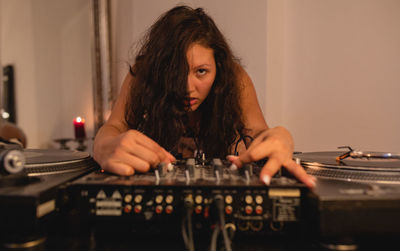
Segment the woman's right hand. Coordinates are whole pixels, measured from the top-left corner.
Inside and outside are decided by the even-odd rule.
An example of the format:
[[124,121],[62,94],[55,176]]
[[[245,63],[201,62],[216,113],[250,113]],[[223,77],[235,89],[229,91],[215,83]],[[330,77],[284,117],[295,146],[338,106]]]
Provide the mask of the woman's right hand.
[[154,141],[142,133],[136,130],[129,130],[116,136],[109,136],[105,138],[102,138],[101,142],[95,142],[94,147],[94,154],[93,156],[97,163],[106,171],[125,176],[132,175],[137,171],[140,172],[147,172],[152,167],[156,167],[160,162],[170,163],[175,161],[175,157],[168,152]]

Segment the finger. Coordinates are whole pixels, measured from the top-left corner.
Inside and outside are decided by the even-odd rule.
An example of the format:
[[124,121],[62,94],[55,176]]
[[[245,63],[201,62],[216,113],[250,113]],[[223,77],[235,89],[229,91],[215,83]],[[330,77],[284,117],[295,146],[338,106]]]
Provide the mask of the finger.
[[150,138],[145,135],[141,133],[137,132],[135,137],[135,141],[137,144],[142,146],[148,149],[154,153],[158,156],[158,161],[155,162],[157,163],[152,163],[153,166],[161,162],[170,162],[175,161],[175,158],[163,148],[158,144]]
[[269,144],[270,145],[268,141],[263,141],[259,143],[250,148],[242,154],[239,155],[239,158],[242,163],[246,163],[254,161],[257,161],[270,155],[272,147],[269,147]]
[[257,136],[254,140],[252,140],[250,145],[249,148],[249,149],[259,144],[264,141],[268,138],[266,134],[267,134],[265,130],[264,132],[263,132]]
[[315,178],[312,176],[308,175],[302,166],[296,163],[292,160],[284,164],[285,168],[303,183],[308,187],[311,188],[315,187]]
[[229,155],[227,156],[226,157],[228,161],[229,161],[238,168],[241,168],[243,164],[238,156],[233,155]]
[[142,157],[135,156],[130,154],[131,153],[123,152],[120,155],[119,153],[118,160],[130,166],[136,171],[141,172],[141,173],[148,172],[151,166],[150,162],[145,159]]
[[117,174],[118,175],[125,176],[129,176],[134,174],[135,172],[133,167],[129,165],[124,163],[117,160],[111,160],[102,168],[106,171]]
[[270,158],[269,158],[267,162],[264,166],[260,172],[260,179],[267,185],[269,185],[271,180],[271,178],[281,167],[281,162],[277,159],[272,157]]
[[[139,144],[135,144],[129,149],[127,149],[127,153],[132,156],[135,156],[136,158],[141,160],[145,162],[150,168],[150,166],[154,167],[165,159],[166,158],[160,158],[160,155],[144,146]],[[139,168],[141,168],[141,170],[145,171],[147,170],[143,170],[147,167],[145,167],[142,162]]]
[[163,161],[168,163],[176,161],[176,158],[170,153],[163,148],[162,149],[167,157],[164,161],[163,159]]

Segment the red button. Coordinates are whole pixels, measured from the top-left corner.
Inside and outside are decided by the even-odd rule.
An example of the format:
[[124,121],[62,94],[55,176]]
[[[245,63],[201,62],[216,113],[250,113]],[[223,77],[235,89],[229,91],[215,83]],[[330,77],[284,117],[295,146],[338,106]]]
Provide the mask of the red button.
[[156,209],[155,210],[157,214],[161,214],[163,210],[163,207],[160,205],[156,206]]
[[136,205],[134,208],[134,212],[138,214],[139,213],[142,211],[142,206],[140,205]]
[[263,211],[262,207],[260,206],[256,206],[255,212],[257,213],[255,214],[261,215]]
[[227,206],[225,209],[226,214],[230,215],[231,214],[233,210],[231,206]]
[[246,214],[251,214],[253,212],[253,208],[250,206],[246,206],[245,209]]
[[202,211],[202,206],[199,205],[195,207],[195,212],[196,214],[200,214]]
[[171,214],[173,210],[173,207],[170,205],[168,205],[165,210],[167,214]]

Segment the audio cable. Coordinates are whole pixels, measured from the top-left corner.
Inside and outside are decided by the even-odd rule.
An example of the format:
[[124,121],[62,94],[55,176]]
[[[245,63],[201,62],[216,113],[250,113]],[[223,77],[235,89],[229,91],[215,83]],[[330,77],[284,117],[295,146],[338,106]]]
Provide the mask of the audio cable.
[[194,251],[195,250],[194,245],[193,231],[192,224],[192,218],[193,208],[194,202],[193,204],[193,199],[191,196],[187,196],[184,201],[184,217],[182,221],[181,227],[182,231],[182,235],[186,249],[190,251]]
[[222,231],[225,249],[227,251],[232,251],[231,242],[230,238],[229,238],[227,230],[225,221],[224,204],[223,196],[221,195],[216,195],[214,199],[215,203],[217,209],[218,217],[217,223],[213,231],[211,238],[210,251],[216,251],[217,249],[218,234]]

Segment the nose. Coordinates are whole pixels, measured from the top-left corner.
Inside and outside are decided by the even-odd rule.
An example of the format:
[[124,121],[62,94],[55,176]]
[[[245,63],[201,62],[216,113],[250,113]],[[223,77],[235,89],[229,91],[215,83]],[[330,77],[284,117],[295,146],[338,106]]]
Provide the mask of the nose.
[[193,93],[195,90],[195,80],[193,75],[192,74],[188,74],[187,83],[187,90],[188,94]]

